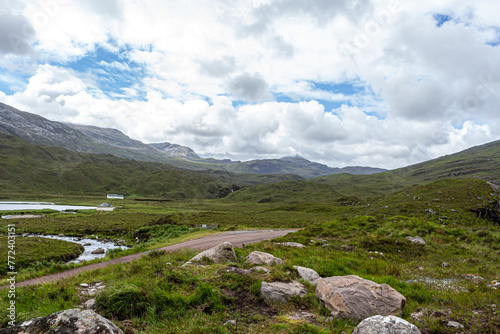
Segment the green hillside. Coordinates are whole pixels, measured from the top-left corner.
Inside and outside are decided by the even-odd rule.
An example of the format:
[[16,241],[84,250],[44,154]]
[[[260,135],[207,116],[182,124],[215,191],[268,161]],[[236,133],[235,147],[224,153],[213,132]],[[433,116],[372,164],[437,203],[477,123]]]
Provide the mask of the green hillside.
[[126,195],[149,196],[173,198],[219,198],[242,186],[270,182],[287,180],[298,176],[280,176],[236,175],[229,173],[218,174],[213,172],[200,173],[180,169],[167,164],[138,161],[118,158],[114,156],[105,154],[97,155],[92,154],[78,153],[61,148],[36,146],[14,136],[0,134],[0,196],[5,198],[15,194],[84,194],[121,193]]
[[312,202],[320,202],[329,201],[333,199],[337,199],[342,196],[330,185],[306,181],[285,181],[279,183],[260,185],[252,187],[248,187],[237,191],[229,195],[225,200],[230,201],[251,202],[255,203],[282,202],[299,202],[303,201]]
[[327,184],[333,186],[340,194],[358,196],[365,198],[376,195],[384,194],[404,189],[415,184],[424,184],[445,178],[460,179],[475,178],[496,184],[500,184],[500,140],[483,145],[474,147],[458,153],[399,169],[371,175],[351,175],[345,174],[320,177],[310,180],[316,182]]

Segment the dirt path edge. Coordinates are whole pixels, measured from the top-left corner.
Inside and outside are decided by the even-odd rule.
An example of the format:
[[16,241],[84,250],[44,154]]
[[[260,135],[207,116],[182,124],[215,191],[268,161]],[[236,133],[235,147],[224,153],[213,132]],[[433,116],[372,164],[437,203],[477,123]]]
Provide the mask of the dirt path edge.
[[[283,236],[297,231],[295,230],[259,230],[255,231],[237,231],[225,232],[183,242],[156,249],[159,250],[173,251],[183,248],[188,248],[202,250],[210,248],[227,241],[232,243],[234,247],[241,247],[245,245],[251,244]],[[72,269],[65,271],[28,280],[15,283],[17,287],[31,286],[51,282],[74,276],[80,273],[106,267],[112,264],[133,262],[151,251],[146,251],[117,258]],[[0,289],[9,287],[9,285],[1,286]]]

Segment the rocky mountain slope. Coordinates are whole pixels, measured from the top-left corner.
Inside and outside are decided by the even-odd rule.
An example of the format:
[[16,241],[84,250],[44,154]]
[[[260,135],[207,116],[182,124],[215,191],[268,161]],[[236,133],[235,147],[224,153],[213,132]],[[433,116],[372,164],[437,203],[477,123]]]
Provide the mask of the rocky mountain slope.
[[203,159],[195,153],[190,147],[182,146],[177,144],[173,144],[166,142],[162,143],[150,143],[149,145],[171,157],[179,157],[194,161]]
[[237,173],[264,174],[294,174],[307,178],[322,176],[336,173],[369,174],[383,172],[383,169],[364,167],[356,167],[334,168],[298,157],[287,157],[280,159],[253,160],[244,162],[200,157],[191,148],[167,142],[148,144],[130,138],[118,130],[84,125],[55,122],[31,113],[20,111],[10,106],[0,103],[0,133],[15,136],[37,145],[57,147],[63,148],[78,152],[99,154],[104,153],[111,154],[117,157],[140,161],[159,162],[166,163],[184,169],[201,171],[206,170],[212,170],[227,171]]

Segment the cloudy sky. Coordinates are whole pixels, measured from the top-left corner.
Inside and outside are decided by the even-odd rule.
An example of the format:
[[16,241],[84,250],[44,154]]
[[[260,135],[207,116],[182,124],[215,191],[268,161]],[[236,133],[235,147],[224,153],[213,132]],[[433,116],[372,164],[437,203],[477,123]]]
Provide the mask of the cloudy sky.
[[500,2],[496,0],[422,0],[416,1],[344,0],[0,0],[0,101],[53,120],[117,128],[133,138],[146,142],[170,142],[189,146],[201,155],[240,160],[298,155],[333,166],[361,165],[395,168],[426,160],[500,138]]

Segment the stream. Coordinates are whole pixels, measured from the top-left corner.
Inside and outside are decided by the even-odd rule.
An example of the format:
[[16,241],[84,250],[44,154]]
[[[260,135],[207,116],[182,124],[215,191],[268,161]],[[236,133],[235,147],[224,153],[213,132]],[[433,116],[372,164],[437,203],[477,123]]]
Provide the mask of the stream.
[[84,239],[76,237],[72,237],[51,235],[33,235],[31,234],[27,237],[39,237],[53,239],[61,240],[80,244],[85,248],[84,252],[77,258],[66,263],[79,263],[83,261],[88,261],[105,257],[106,253],[102,254],[92,254],[91,252],[100,248],[104,249],[106,251],[113,249],[120,249],[124,250],[130,247],[117,245],[113,242],[104,242],[94,239],[86,238]]

